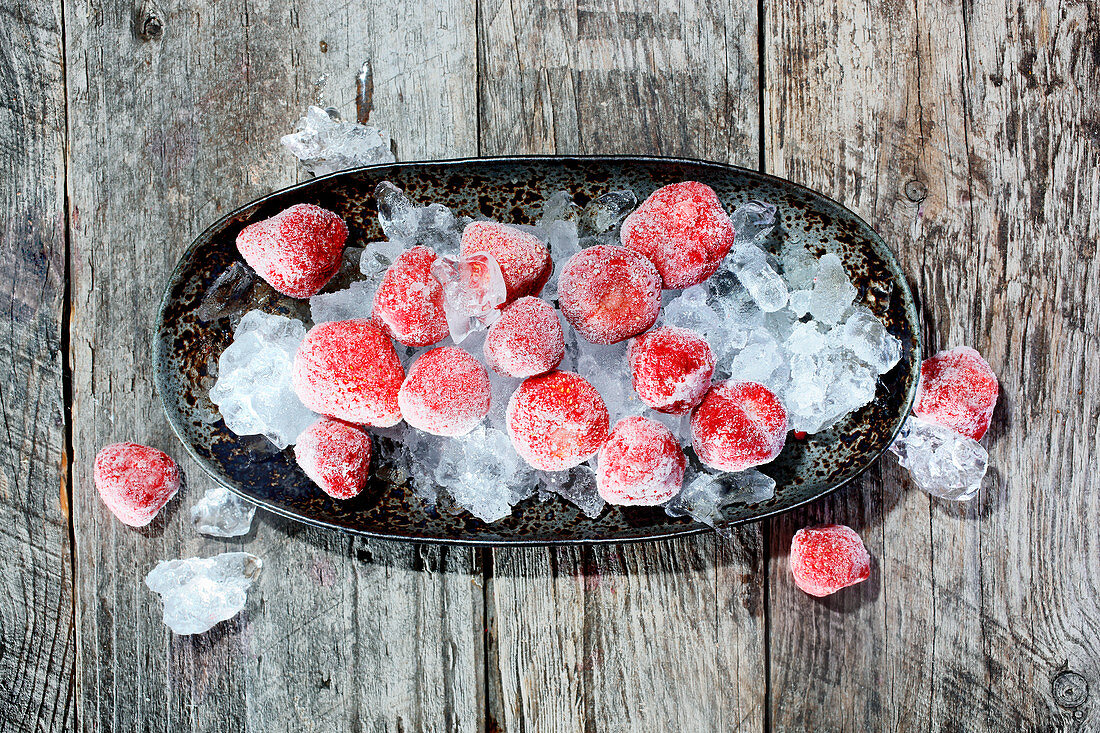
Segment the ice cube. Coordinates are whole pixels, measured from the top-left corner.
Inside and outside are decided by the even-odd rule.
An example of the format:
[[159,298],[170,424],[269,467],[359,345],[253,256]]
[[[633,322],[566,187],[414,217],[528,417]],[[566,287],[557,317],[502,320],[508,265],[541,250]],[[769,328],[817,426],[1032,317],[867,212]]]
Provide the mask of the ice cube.
[[259,557],[246,552],[228,552],[206,559],[196,557],[160,562],[145,578],[146,585],[161,596],[164,604],[164,623],[175,633],[181,635],[203,633],[222,621],[232,618],[244,607],[247,591],[261,570],[262,562]]
[[818,259],[806,247],[802,242],[786,240],[780,251],[779,260],[783,271],[783,275],[791,290],[804,290],[809,291],[812,287],[818,268]]
[[281,143],[300,160],[305,168],[315,175],[322,175],[355,167],[394,162],[390,136],[387,130],[343,120],[333,111],[326,110],[316,106],[310,106],[303,117],[298,120],[296,131],[281,138]]
[[567,191],[559,190],[550,195],[543,203],[542,210],[537,221],[537,226],[546,229],[553,222],[574,220],[577,216],[578,208],[574,202],[571,194]]
[[567,260],[581,250],[576,223],[571,221],[556,221],[550,223],[545,231],[550,252],[553,263],[551,274],[541,294],[543,300],[554,301],[557,297],[557,284],[560,273]]
[[379,284],[385,272],[406,249],[402,242],[385,240],[368,243],[362,252],[360,262],[360,271],[368,280]]
[[420,245],[431,247],[437,254],[454,255],[458,253],[463,228],[471,220],[467,217],[458,217],[446,206],[436,203],[422,207],[416,205],[399,187],[388,181],[382,181],[376,186],[374,194],[378,205],[380,224],[388,239],[405,247]]
[[449,439],[442,447],[434,478],[438,485],[446,489],[455,502],[485,522],[494,522],[511,515],[512,506],[533,493],[534,489],[533,471],[516,453],[506,433],[501,430],[488,427],[483,423],[464,436]]
[[487,328],[500,314],[499,309],[506,299],[506,285],[501,270],[494,257],[486,253],[479,252],[463,258],[440,256],[432,264],[432,273],[442,285],[444,306],[451,337],[455,343],[461,343],[471,331]]
[[789,309],[796,317],[800,318],[805,316],[809,313],[813,296],[811,290],[795,290],[790,292],[789,297]]
[[764,328],[752,331],[744,348],[729,362],[728,374],[723,372],[721,376],[742,381],[753,381],[764,385],[777,394],[781,394],[789,379],[789,367],[787,361],[787,352],[773,334]]
[[914,482],[921,489],[935,496],[954,501],[968,501],[978,493],[987,469],[988,455],[986,449],[975,440],[957,433],[947,427],[925,421],[915,416],[909,416],[890,449],[897,457],[900,465],[908,470]]
[[816,433],[835,424],[849,413],[874,400],[877,377],[868,367],[857,360],[847,350],[831,345],[825,345],[816,352],[804,353],[790,351],[790,380],[783,394],[783,400],[788,412],[789,428],[808,433]]
[[570,325],[566,330],[566,349],[576,372],[588,380],[602,397],[609,413],[611,424],[626,416],[642,414],[646,408],[633,390],[630,381],[630,370],[626,355],[629,342],[625,341],[610,345],[592,344],[577,335]]
[[638,198],[632,190],[626,189],[620,189],[607,192],[594,199],[586,206],[582,216],[582,220],[588,229],[596,233],[602,233],[617,228],[629,213],[638,207]]
[[248,534],[256,510],[254,505],[223,487],[216,487],[207,490],[202,498],[191,509],[191,518],[194,528],[200,533],[216,537],[234,537]]
[[777,311],[788,304],[788,290],[783,278],[770,266],[766,253],[758,247],[750,243],[735,242],[726,262],[760,308],[765,312]]
[[736,241],[759,246],[768,235],[775,225],[777,208],[774,204],[753,200],[736,208],[730,216],[736,235]]
[[662,321],[665,325],[676,326],[689,329],[701,334],[710,341],[711,337],[724,331],[722,319],[708,302],[709,295],[706,286],[700,285],[686,289],[666,304],[662,311]]
[[295,442],[298,435],[316,419],[317,415],[306,408],[297,397],[291,383],[291,372],[295,353],[305,334],[305,326],[299,321],[257,310],[247,312],[236,328],[233,341],[222,353],[218,361],[218,378],[209,395],[212,402],[217,405],[227,427],[238,435],[262,434],[280,449]]
[[901,359],[901,344],[897,338],[888,333],[884,325],[870,310],[863,306],[856,306],[840,325],[833,328],[829,334],[829,338],[846,348],[878,374],[885,374]]
[[576,506],[589,518],[596,519],[602,512],[606,503],[598,493],[595,473],[590,466],[583,464],[564,471],[554,472],[539,471],[540,485],[545,492],[557,494]]
[[379,283],[371,281],[358,281],[350,284],[347,289],[315,295],[309,299],[311,318],[314,324],[336,321],[371,318],[373,299]]
[[256,281],[256,276],[253,270],[240,261],[235,261],[219,275],[204,295],[196,311],[196,315],[200,321],[207,322],[216,320],[230,314],[234,310],[242,305]]
[[850,280],[839,257],[833,253],[829,253],[820,258],[810,300],[809,311],[814,318],[829,325],[839,322],[857,295],[857,290]]
[[719,534],[728,538],[732,536],[731,528],[722,525],[722,507],[734,502],[755,503],[766,501],[774,496],[775,480],[753,469],[732,473],[713,473],[706,471],[689,470],[682,491],[665,505],[666,513],[673,517],[691,516],[695,520],[715,528]]

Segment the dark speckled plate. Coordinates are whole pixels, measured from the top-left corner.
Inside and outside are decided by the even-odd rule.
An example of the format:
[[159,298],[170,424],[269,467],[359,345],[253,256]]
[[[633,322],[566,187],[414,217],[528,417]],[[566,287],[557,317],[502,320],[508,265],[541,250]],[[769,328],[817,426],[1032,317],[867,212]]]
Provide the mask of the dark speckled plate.
[[[169,421],[190,454],[220,483],[271,511],[308,523],[384,538],[432,542],[497,545],[612,542],[662,538],[707,530],[689,519],[671,519],[659,508],[607,508],[598,519],[588,519],[559,497],[544,503],[533,497],[519,505],[510,518],[488,525],[463,512],[455,515],[430,508],[406,485],[389,484],[378,478],[355,500],[340,503],[324,495],[296,466],[291,450],[277,451],[263,437],[239,437],[227,430],[207,396],[214,379],[207,367],[231,340],[230,317],[205,322],[195,313],[203,295],[221,273],[238,258],[234,237],[245,224],[270,216],[295,203],[310,202],[338,212],[350,226],[349,244],[360,245],[381,238],[372,192],[379,181],[391,180],[421,202],[444,202],[462,215],[484,215],[507,222],[531,223],[545,197],[556,190],[571,190],[580,204],[613,188],[632,188],[642,199],[660,185],[695,179],[714,187],[728,211],[752,198],[777,204],[784,237],[803,240],[815,253],[837,252],[859,290],[859,299],[873,310],[903,345],[902,361],[880,380],[875,400],[832,429],[803,441],[789,440],[779,459],[762,469],[778,481],[775,496],[765,503],[729,506],[725,515],[730,524],[751,521],[792,508],[828,494],[860,474],[884,452],[907,414],[914,394],[920,350],[919,327],[912,295],[896,262],[880,237],[856,215],[823,195],[783,180],[727,165],[675,159],[624,157],[527,157],[386,165],[344,172],[285,189],[238,209],[211,226],[187,250],[169,281],[158,318],[155,363],[158,390]],[[309,315],[300,302],[280,296],[262,283],[246,305],[291,315]]]

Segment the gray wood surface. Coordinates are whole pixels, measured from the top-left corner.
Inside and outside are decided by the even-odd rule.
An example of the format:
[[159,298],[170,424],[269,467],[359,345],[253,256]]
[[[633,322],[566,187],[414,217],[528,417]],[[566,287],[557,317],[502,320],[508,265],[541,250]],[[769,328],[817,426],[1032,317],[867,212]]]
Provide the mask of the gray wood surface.
[[[0,401],[7,437],[0,477],[0,731],[535,730],[851,730],[1084,731],[1100,728],[1093,696],[1100,689],[1098,507],[1100,149],[1100,13],[1094,3],[1005,1],[850,4],[778,0],[761,3],[496,0],[326,3],[117,0],[59,3],[0,0],[0,203],[8,336],[0,344]],[[153,305],[172,265],[193,237],[222,212],[301,177],[277,141],[311,100],[354,114],[354,74],[367,58],[373,63],[375,121],[391,128],[401,160],[532,152],[691,155],[761,168],[822,190],[866,217],[896,251],[921,299],[928,352],[962,343],[979,348],[1001,378],[1002,398],[987,441],[994,470],[982,495],[966,506],[928,499],[888,457],[848,488],[803,510],[739,530],[733,543],[710,536],[613,548],[485,551],[408,546],[349,538],[259,514],[252,534],[234,542],[200,537],[189,526],[189,508],[210,484],[173,439],[157,404],[149,361]],[[158,559],[213,554],[230,548],[255,552],[266,565],[242,615],[199,637],[172,637],[142,579]],[[114,521],[95,496],[90,465],[99,446],[134,439],[163,448],[182,462],[188,485],[148,529],[133,531]],[[786,566],[790,536],[801,525],[841,521],[861,532],[874,560],[868,583],[817,601],[794,589]]]
[[0,317],[4,334],[0,339],[0,415],[3,426],[0,457],[0,730],[58,730],[73,726],[76,641],[74,634],[71,544],[69,540],[68,454],[63,373],[66,265],[64,133],[65,119],[61,10],[59,2],[42,2],[23,8],[0,1],[0,191],[0,265],[6,274],[0,281]]

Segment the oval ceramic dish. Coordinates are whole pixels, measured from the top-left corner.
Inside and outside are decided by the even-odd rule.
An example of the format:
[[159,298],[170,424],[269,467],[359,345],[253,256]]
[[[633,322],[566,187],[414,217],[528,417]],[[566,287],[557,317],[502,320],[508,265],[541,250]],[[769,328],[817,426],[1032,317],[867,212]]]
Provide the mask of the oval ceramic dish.
[[[641,200],[659,186],[694,179],[714,187],[728,212],[750,198],[777,204],[781,236],[803,241],[817,256],[831,251],[839,255],[859,292],[858,300],[871,308],[902,343],[902,360],[879,381],[875,400],[828,430],[800,441],[789,439],[779,459],[761,469],[778,481],[774,497],[763,503],[727,507],[725,521],[739,524],[782,512],[828,494],[859,475],[885,451],[910,410],[918,375],[920,340],[917,313],[911,293],[897,263],[879,236],[855,214],[819,193],[781,179],[727,165],[678,159],[631,157],[526,157],[395,164],[358,169],[323,177],[272,194],[232,212],[208,228],[183,255],[168,284],[158,316],[154,358],[158,390],[169,421],[188,451],[218,482],[270,511],[305,522],[375,537],[423,542],[498,545],[617,542],[686,535],[709,529],[689,518],[669,518],[661,508],[607,507],[597,519],[589,519],[558,496],[542,503],[536,496],[519,504],[511,517],[488,525],[465,512],[450,515],[425,504],[407,484],[399,485],[375,477],[359,498],[344,502],[330,499],[297,468],[291,448],[280,452],[261,436],[237,437],[225,427],[207,396],[214,380],[208,366],[232,340],[229,317],[204,322],[195,311],[209,287],[238,257],[234,239],[242,227],[297,203],[310,202],[335,211],[348,223],[351,247],[382,238],[372,193],[378,181],[391,180],[420,203],[441,202],[463,215],[482,215],[510,223],[531,223],[547,195],[564,188],[581,204],[611,189],[632,188]],[[255,307],[308,320],[308,303],[281,296],[261,282],[239,311]],[[376,440],[376,453],[387,450],[384,441]]]

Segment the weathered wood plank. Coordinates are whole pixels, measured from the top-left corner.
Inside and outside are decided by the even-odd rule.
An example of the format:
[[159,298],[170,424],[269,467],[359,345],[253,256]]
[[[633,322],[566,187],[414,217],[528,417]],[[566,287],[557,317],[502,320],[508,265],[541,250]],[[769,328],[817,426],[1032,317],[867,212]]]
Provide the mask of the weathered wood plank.
[[[589,549],[534,549],[494,551],[488,598],[491,721],[503,730],[762,730],[764,713],[763,549],[759,527],[749,527],[729,546],[708,536],[670,542]],[[758,115],[755,6],[687,2],[672,6],[631,3],[583,2],[554,5],[524,0],[487,0],[479,5],[480,100],[482,153],[654,153],[702,157],[756,166]]]
[[[992,2],[953,4],[921,2],[838,8],[782,1],[766,13],[766,159],[768,170],[826,191],[869,219],[899,254],[923,300],[927,351],[967,343],[984,353],[1001,379],[1002,398],[988,439],[993,476],[977,500],[962,506],[927,499],[888,460],[857,487],[771,524],[771,717],[776,730],[802,728],[812,719],[814,729],[1085,730],[1095,726],[1095,710],[1079,682],[1098,688],[1096,591],[1100,559],[1082,527],[1094,526],[1098,512],[1095,454],[1100,374],[1096,300],[1100,141],[1097,130],[1100,17],[1086,4]],[[793,589],[785,564],[791,534],[797,527],[824,520],[846,522],[862,533],[875,560],[870,583],[817,602]]]
[[[403,157],[441,157],[476,153],[474,7],[457,3],[425,7],[399,2],[300,5],[291,2],[144,4],[159,17],[160,35],[136,32],[149,24],[130,2],[111,1],[66,6],[71,156],[75,466],[74,503],[78,563],[82,724],[89,730],[474,730],[482,727],[482,591],[475,552],[358,541],[264,515],[244,541],[220,541],[196,536],[187,522],[188,508],[210,484],[171,436],[155,398],[149,357],[154,307],[170,269],[191,238],[217,216],[247,199],[295,180],[298,169],[276,142],[318,92],[314,81],[326,73],[325,101],[353,115],[354,73],[368,56],[374,62],[376,120],[389,124]],[[242,615],[199,637],[172,637],[161,623],[159,602],[142,584],[143,575],[161,558],[218,553],[236,547],[262,556],[265,569]],[[99,445],[123,438],[160,445],[181,460],[189,485],[150,529],[137,533],[115,522],[96,499],[89,466]]]
[[4,324],[0,347],[0,410],[5,438],[0,442],[0,584],[0,731],[70,730],[75,726],[73,689],[75,649],[71,547],[69,541],[67,419],[64,400],[62,343],[65,277],[65,141],[61,9],[59,1],[28,5],[0,2],[0,88],[4,97],[0,105],[0,224],[0,315]]

